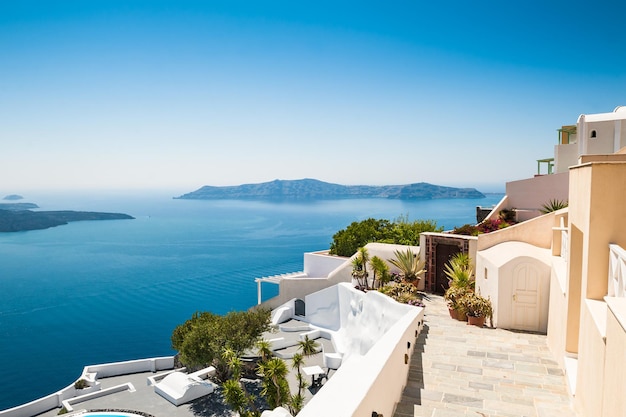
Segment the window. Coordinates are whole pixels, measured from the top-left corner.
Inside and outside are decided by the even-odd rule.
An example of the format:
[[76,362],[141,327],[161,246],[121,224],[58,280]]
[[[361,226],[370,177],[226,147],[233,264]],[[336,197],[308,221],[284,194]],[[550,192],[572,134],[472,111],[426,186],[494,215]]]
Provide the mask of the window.
[[597,133],[596,130],[592,130],[590,134],[590,138],[595,138],[597,137]]

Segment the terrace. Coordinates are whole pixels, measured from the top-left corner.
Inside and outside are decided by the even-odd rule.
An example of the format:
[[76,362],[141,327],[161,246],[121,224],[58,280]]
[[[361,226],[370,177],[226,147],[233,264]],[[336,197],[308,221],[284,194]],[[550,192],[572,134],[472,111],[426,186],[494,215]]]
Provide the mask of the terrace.
[[[378,386],[364,395],[372,401],[368,412],[345,409],[361,391],[361,368],[377,367],[377,362],[355,360],[352,365],[347,361],[321,388],[306,390],[308,404],[298,416],[321,415],[345,416],[356,415],[371,415],[372,411],[385,415],[399,417],[430,416],[509,416],[513,415],[575,417],[563,372],[553,359],[546,345],[546,336],[529,333],[514,332],[501,329],[479,328],[449,318],[445,303],[441,296],[430,295],[424,300],[426,305],[423,330],[414,341],[408,359],[406,376],[396,375],[390,378],[404,388],[390,412],[383,412],[382,404],[374,402],[383,400],[385,389]],[[146,412],[156,417],[217,417],[236,416],[222,401],[219,388],[212,394],[189,403],[176,407],[160,396],[145,382],[156,372],[143,372],[134,374],[99,379],[103,389],[131,382],[136,392],[125,391],[80,403],[80,409],[128,409]],[[306,366],[323,365],[322,353],[306,358]],[[43,417],[57,416],[58,408],[39,415]]]

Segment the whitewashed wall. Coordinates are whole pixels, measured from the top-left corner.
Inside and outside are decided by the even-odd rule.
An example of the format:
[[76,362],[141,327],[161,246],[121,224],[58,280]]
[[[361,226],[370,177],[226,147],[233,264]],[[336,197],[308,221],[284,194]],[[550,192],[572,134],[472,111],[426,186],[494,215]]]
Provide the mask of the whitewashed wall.
[[[424,309],[400,304],[377,292],[360,293],[346,284],[339,284],[334,292],[328,289],[307,297],[307,313],[311,305],[311,322],[336,326],[339,321],[342,327],[337,332],[346,351],[343,364],[298,415],[298,417],[342,416],[370,416],[373,411],[386,416],[391,416],[404,388],[410,364],[407,360],[411,357],[416,339],[422,329]],[[332,321],[327,312],[339,309],[340,320]],[[328,304],[326,309],[322,300],[328,296]]]

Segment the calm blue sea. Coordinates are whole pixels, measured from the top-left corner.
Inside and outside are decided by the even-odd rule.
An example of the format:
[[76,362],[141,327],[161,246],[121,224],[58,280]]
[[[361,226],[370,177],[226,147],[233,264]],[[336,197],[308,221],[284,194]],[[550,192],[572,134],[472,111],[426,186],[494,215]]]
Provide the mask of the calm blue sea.
[[[218,313],[246,309],[256,303],[256,277],[302,270],[303,252],[327,249],[334,233],[352,222],[371,217],[393,219],[405,214],[411,219],[433,219],[447,229],[475,221],[475,205],[490,206],[500,201],[501,195],[491,195],[481,200],[445,200],[412,202],[393,200],[339,200],[299,203],[284,203],[224,200],[220,201],[173,200],[170,195],[102,193],[98,195],[32,195],[22,201],[38,203],[43,210],[65,209],[122,212],[135,216],[136,220],[80,222],[45,230],[0,235],[0,411],[54,392],[77,379],[84,365],[173,354],[169,343],[172,330],[198,310]],[[275,294],[276,286],[266,285],[263,289],[265,299]]]

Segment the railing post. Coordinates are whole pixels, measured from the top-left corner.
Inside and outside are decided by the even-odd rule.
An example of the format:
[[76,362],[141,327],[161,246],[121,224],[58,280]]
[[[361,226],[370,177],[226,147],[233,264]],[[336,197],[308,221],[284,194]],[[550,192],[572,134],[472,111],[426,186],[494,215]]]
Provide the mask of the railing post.
[[626,278],[626,251],[618,245],[614,244],[609,244],[609,265],[608,288],[608,295],[614,297],[626,297],[626,285],[624,281]]

